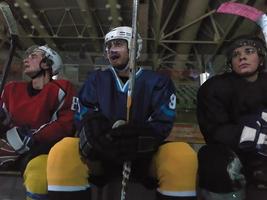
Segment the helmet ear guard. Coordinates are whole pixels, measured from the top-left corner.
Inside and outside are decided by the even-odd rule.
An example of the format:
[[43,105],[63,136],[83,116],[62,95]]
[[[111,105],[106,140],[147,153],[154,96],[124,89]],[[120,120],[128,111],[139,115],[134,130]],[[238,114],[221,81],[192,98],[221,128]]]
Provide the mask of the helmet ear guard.
[[54,61],[47,57],[44,57],[41,62],[42,63],[43,63],[48,66],[48,67],[52,69],[53,64],[55,64],[52,62]]
[[49,66],[51,66],[52,70],[52,74],[54,75],[58,74],[58,73],[61,68],[63,64],[62,60],[58,53],[46,45],[45,46],[41,46],[37,48],[45,52],[45,63]]

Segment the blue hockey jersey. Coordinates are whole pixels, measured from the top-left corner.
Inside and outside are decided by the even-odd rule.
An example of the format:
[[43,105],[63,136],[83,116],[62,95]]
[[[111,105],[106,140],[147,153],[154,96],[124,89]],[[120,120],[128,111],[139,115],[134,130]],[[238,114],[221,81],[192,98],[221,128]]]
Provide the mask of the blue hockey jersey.
[[[162,139],[166,138],[169,134],[176,116],[176,103],[175,88],[170,78],[152,71],[140,68],[136,73],[135,85],[133,93],[133,97],[130,115],[131,122],[142,125],[142,124],[146,124],[153,128],[156,134]],[[119,120],[126,120],[127,110],[126,103],[127,105],[127,93],[129,84],[129,80],[124,84],[117,75],[113,67],[111,67],[103,71],[99,70],[90,73],[79,93],[80,108],[77,113],[76,117],[81,120],[83,115],[88,112],[100,111],[103,114],[113,123]]]

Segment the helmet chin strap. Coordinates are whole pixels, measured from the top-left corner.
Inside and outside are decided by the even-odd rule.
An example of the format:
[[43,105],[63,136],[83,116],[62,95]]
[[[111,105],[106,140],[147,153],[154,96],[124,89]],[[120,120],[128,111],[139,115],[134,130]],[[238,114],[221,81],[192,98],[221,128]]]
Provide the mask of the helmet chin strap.
[[45,74],[45,70],[44,69],[40,69],[35,75],[30,76],[31,79],[35,79],[36,78],[44,75]]
[[38,77],[43,76],[45,75],[45,71],[47,71],[41,67],[42,63],[47,63],[43,60],[45,59],[41,60],[41,62],[39,64],[39,71],[34,74],[35,75],[30,76],[31,79],[34,79]]

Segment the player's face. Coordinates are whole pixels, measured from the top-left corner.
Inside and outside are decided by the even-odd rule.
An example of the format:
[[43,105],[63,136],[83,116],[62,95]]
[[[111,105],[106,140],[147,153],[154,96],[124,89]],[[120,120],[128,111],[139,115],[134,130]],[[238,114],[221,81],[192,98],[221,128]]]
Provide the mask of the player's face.
[[127,41],[122,39],[114,39],[116,40],[112,40],[107,43],[106,46],[107,57],[110,63],[113,67],[123,67],[127,65],[129,60],[129,53],[127,45]]
[[232,61],[231,59],[233,71],[242,76],[247,76],[252,75],[255,73],[259,66],[262,62],[257,52],[257,50],[255,47],[249,46],[241,46],[243,47],[239,47],[234,50],[232,56]]
[[24,66],[24,73],[29,76],[31,77],[33,75],[40,71],[40,65],[41,61],[43,58],[43,53],[44,52],[36,50],[38,51],[34,51],[28,55],[28,56],[24,58],[23,62]]

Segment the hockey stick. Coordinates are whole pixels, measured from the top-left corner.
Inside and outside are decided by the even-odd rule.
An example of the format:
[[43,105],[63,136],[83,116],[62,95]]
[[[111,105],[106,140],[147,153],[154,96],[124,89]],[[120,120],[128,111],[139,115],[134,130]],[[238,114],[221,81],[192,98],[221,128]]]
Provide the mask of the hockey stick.
[[255,22],[261,27],[265,40],[266,43],[267,41],[267,16],[261,11],[253,7],[249,6],[245,4],[231,2],[227,2],[220,5],[216,12],[221,13],[231,14],[241,16],[246,18]]
[[16,46],[16,42],[18,38],[18,32],[15,19],[10,9],[9,5],[5,2],[1,2],[0,5],[0,13],[1,17],[7,26],[11,39],[8,58],[5,63],[3,69],[3,74],[0,89],[0,93],[2,93],[10,68],[11,64],[15,51]]
[[251,20],[255,22],[257,22],[264,13],[261,11],[253,7],[249,6],[245,4],[231,2],[227,2],[222,4],[221,4],[217,10],[216,11],[216,12],[221,13],[231,14],[241,16]]
[[[132,37],[130,46],[129,63],[130,74],[129,75],[129,83],[127,95],[127,122],[131,121],[130,120],[130,114],[131,110],[133,93],[134,89],[135,82],[135,78],[136,68],[135,70],[136,64],[136,53],[137,33],[137,24],[138,8],[139,0],[133,0],[132,19]],[[128,182],[130,177],[131,169],[131,161],[127,161],[123,163],[122,180],[121,196],[120,200],[125,200],[126,198],[126,191]]]

